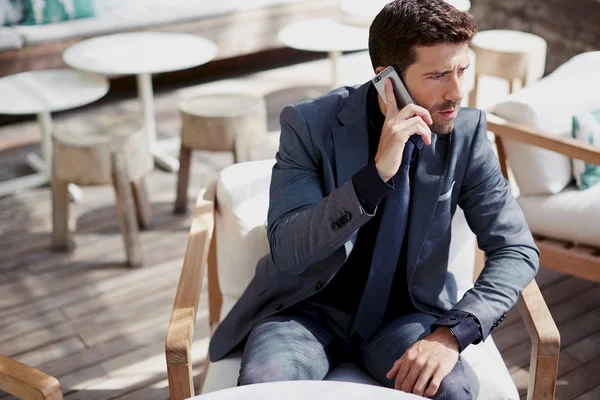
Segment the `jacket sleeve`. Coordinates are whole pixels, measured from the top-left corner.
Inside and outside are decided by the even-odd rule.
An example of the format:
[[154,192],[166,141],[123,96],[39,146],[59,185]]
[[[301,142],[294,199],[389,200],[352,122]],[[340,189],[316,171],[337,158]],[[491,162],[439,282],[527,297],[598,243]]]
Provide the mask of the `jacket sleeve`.
[[[326,196],[323,190],[322,177],[323,173],[322,160],[315,147],[305,119],[298,107],[291,105],[284,108],[280,116],[281,128],[280,144],[272,174],[267,227],[271,257],[280,271],[294,275],[299,274],[312,265],[325,259],[348,242],[356,231],[375,214],[368,215],[359,202],[352,180],[344,183]],[[350,252],[346,245],[346,258]]]
[[471,230],[476,234],[479,248],[485,252],[486,260],[483,270],[473,288],[469,290],[454,308],[475,315],[481,324],[483,341],[487,338],[491,332],[504,318],[507,311],[515,305],[520,294],[535,276],[539,268],[539,253],[520,207],[511,193],[509,184],[501,173],[499,162],[487,137],[487,127],[484,113],[482,111],[469,154],[469,159],[458,202],[464,212]]

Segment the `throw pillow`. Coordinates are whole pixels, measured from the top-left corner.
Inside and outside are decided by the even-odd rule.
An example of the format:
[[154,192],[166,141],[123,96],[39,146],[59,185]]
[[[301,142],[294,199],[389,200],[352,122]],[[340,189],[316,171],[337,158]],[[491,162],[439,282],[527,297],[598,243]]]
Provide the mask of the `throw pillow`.
[[23,11],[22,4],[20,0],[0,0],[0,26],[14,25],[20,22],[23,18]]
[[[582,112],[573,116],[572,125],[572,136],[577,139],[593,145],[600,146],[600,110],[589,112]],[[573,159],[573,168],[577,185],[580,190],[584,190],[600,183],[600,166],[595,165],[579,160]]]
[[62,21],[81,18],[86,18],[95,16],[95,9],[93,0],[23,0],[24,18],[22,25],[35,25],[50,24]]

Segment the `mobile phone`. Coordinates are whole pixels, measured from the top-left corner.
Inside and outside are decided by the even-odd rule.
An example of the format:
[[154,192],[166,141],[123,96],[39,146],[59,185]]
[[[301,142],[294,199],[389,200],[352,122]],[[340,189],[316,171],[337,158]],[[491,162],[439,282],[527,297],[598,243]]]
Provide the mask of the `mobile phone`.
[[407,89],[395,68],[393,66],[389,66],[382,71],[373,78],[372,81],[375,87],[385,103],[387,104],[384,83],[386,78],[391,78],[394,95],[397,103],[398,109],[402,109],[408,104],[414,103],[414,102]]

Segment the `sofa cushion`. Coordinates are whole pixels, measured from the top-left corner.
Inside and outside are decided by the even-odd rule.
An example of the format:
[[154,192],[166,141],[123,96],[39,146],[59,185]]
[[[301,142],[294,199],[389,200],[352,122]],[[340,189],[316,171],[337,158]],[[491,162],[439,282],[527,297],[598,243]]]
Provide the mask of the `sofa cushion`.
[[[471,368],[467,369],[476,376],[469,376],[470,379],[477,379],[479,386],[479,394],[476,400],[518,400],[519,396],[514,383],[491,336],[489,339],[478,345],[470,345],[462,354],[462,358]],[[236,386],[241,363],[242,351],[238,350],[222,360],[210,364],[206,374],[204,385],[202,389],[202,394],[208,393]],[[343,364],[332,370],[324,380],[342,381],[376,385],[380,385],[373,378],[354,364]]]
[[95,6],[93,0],[73,0],[69,1],[53,0],[23,0],[23,18],[22,25],[38,25],[51,24],[74,19],[95,17]]
[[600,247],[600,224],[594,223],[600,214],[600,184],[581,192],[575,185],[571,185],[558,194],[549,196],[520,196],[517,200],[523,211],[530,228],[533,233],[549,237],[597,247]]
[[[493,113],[512,122],[526,125],[549,136],[571,137],[571,119],[573,114],[580,110],[600,108],[600,76],[597,72],[600,68],[600,51],[584,53],[573,57],[552,73],[537,82],[514,93],[503,101],[490,108]],[[570,159],[557,153],[508,140],[503,140],[506,153],[521,193],[525,195],[544,194],[555,194],[564,189],[572,180],[572,169]]]
[[0,0],[0,26],[4,26],[13,25],[20,22],[23,18],[23,11],[22,2],[19,0]]
[[250,9],[273,5],[297,2],[303,0],[254,0],[250,1],[234,0],[223,0],[216,2],[212,2],[189,0],[175,0],[171,1],[157,0],[130,0],[126,1],[108,0],[96,0],[98,17],[82,20],[71,20],[49,25],[37,26],[18,25],[17,29],[23,36],[27,45],[31,45],[69,39],[96,36],[141,29],[181,22],[188,22],[241,10]]
[[0,26],[0,51],[10,50],[22,48],[24,41],[22,36],[18,32],[15,28],[9,27]]
[[[572,131],[573,137],[588,144],[600,146],[600,109],[595,111],[590,112],[584,111],[573,116],[573,129]],[[585,162],[581,160],[573,159],[573,170],[577,185],[579,189],[584,190],[600,183],[600,166]]]

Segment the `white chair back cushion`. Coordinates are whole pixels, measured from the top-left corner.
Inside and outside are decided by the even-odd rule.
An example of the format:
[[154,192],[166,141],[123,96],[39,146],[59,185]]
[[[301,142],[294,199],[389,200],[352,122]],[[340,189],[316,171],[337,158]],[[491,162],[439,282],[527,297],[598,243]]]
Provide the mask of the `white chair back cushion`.
[[[493,113],[511,122],[526,125],[542,133],[552,136],[571,137],[572,117],[579,110],[600,109],[600,73],[600,51],[579,54],[574,57],[550,74],[539,81],[516,92],[491,108]],[[559,154],[508,140],[503,140],[505,150],[521,194],[526,195],[555,194],[563,190],[573,179],[571,162],[569,158]]]

